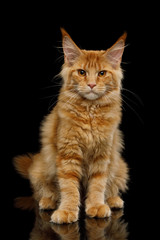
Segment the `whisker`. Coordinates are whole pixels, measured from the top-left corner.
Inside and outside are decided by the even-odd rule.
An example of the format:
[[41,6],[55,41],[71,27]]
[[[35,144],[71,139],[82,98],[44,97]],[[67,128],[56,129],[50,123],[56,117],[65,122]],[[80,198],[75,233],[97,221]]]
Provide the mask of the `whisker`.
[[144,124],[143,120],[134,108],[129,105],[124,99],[121,100],[133,111],[138,118],[142,124]]
[[58,102],[58,99],[52,103],[52,102],[55,97],[53,97],[50,102],[49,104],[48,111],[50,111],[53,106]]
[[[59,93],[54,95],[53,96],[49,104],[48,111],[50,111],[52,107],[56,104],[57,104],[57,103],[59,100],[59,98],[55,99],[57,100],[52,103],[53,100],[58,96],[59,96]],[[61,100],[66,98],[66,96],[62,96],[64,97],[61,97]],[[69,90],[65,90],[64,92],[71,92]]]
[[[122,98],[119,96],[121,98],[122,102],[126,104],[134,113],[142,124],[144,124],[143,120],[135,109]],[[117,94],[115,92],[111,91],[110,93],[113,95],[117,96]],[[122,103],[122,107],[125,111],[124,105]],[[121,94],[122,96],[124,95],[122,94]],[[125,94],[124,96],[126,97]],[[128,97],[127,99],[129,99]]]
[[[108,91],[109,94],[114,96],[117,97],[113,99],[112,97],[112,101],[115,101],[117,103],[120,101],[118,100],[122,100],[121,96],[116,93],[112,91]],[[121,105],[122,109],[126,111],[126,110],[123,105]]]
[[143,107],[144,105],[144,104],[139,96],[135,93],[130,90],[127,89],[122,87],[122,92],[123,90],[128,92],[132,94],[139,102]]
[[138,106],[138,103],[137,103],[131,99],[129,98],[125,95],[121,93],[122,97],[126,98],[126,99],[137,106]]
[[64,81],[62,79],[60,73],[57,74],[52,78],[51,82],[54,82],[55,84],[55,81],[59,80],[57,81],[62,82]]
[[59,84],[55,84],[53,85],[47,86],[40,89],[40,90],[44,90],[56,87],[61,87],[63,85]]
[[55,94],[57,95],[44,96],[46,97],[39,98],[42,99],[48,99],[49,98],[58,96],[60,94]]
[[77,99],[77,94],[75,93],[73,94],[72,92],[71,96],[65,104],[65,107],[69,102],[70,104],[72,99]]
[[[127,64],[125,65],[130,64],[132,63],[128,61],[129,62],[121,61],[122,64]],[[123,71],[124,71],[124,70],[123,69]]]

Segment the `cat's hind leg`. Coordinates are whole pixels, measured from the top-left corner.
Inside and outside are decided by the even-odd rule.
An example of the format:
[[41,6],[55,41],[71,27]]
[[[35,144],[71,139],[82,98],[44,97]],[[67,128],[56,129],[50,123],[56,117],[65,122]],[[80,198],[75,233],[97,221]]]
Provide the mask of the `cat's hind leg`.
[[49,188],[48,190],[48,186],[46,189],[46,186],[43,186],[43,195],[40,200],[39,203],[39,207],[41,210],[56,209],[57,205],[57,196],[55,195],[57,195],[53,190],[52,192]]
[[37,182],[39,183],[35,186],[34,184],[34,198],[38,201],[39,205],[39,208],[42,210],[56,209],[58,200],[58,196],[56,188],[53,183],[51,184],[52,183],[41,182]]
[[33,195],[36,201],[38,201],[39,205],[39,208],[45,210],[50,209],[54,209],[56,208],[58,196],[57,195],[57,188],[55,180],[54,182],[54,177],[53,175],[53,179],[48,179],[46,176],[46,170],[45,172],[46,165],[43,161],[43,160],[40,154],[35,154],[34,157],[32,166],[29,169],[29,177],[33,191]]
[[110,208],[123,208],[124,204],[124,201],[117,195],[118,196],[109,197],[107,200],[107,202]]
[[126,191],[128,187],[127,186],[127,182],[129,177],[128,174],[128,169],[127,165],[121,157],[119,160],[119,164],[116,172],[114,177],[111,177],[110,180],[107,185],[106,192],[107,198],[106,200],[110,208],[123,208],[124,206],[124,202],[120,197],[120,192],[124,192]]

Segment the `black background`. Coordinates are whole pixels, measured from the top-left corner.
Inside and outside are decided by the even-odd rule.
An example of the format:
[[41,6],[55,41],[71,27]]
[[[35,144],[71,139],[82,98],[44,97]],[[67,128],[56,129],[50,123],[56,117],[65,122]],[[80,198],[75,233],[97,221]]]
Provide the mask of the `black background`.
[[2,46],[5,54],[4,61],[6,65],[5,73],[3,79],[4,86],[1,90],[3,95],[3,102],[5,106],[3,116],[5,123],[2,127],[5,133],[3,138],[4,146],[4,156],[2,160],[5,166],[2,168],[5,174],[2,179],[1,183],[5,193],[3,198],[4,202],[5,217],[4,224],[7,227],[6,234],[11,232],[15,239],[27,239],[34,223],[34,214],[15,209],[13,206],[13,199],[18,196],[23,196],[30,195],[29,182],[21,178],[15,171],[12,164],[12,159],[14,156],[28,152],[35,152],[39,150],[39,130],[40,124],[44,116],[49,113],[56,101],[59,88],[56,85],[59,81],[52,78],[59,73],[63,61],[61,45],[61,38],[60,27],[64,27],[68,32],[79,47],[89,50],[93,50],[108,49],[126,30],[128,34],[125,51],[123,57],[122,67],[124,71],[123,87],[134,93],[123,90],[124,95],[123,116],[121,128],[124,133],[125,147],[124,156],[129,165],[130,171],[130,177],[129,190],[124,196],[125,203],[124,216],[125,220],[128,224],[130,235],[129,239],[135,239],[138,233],[136,229],[138,228],[136,219],[138,203],[138,184],[139,167],[143,159],[143,133],[144,129],[143,106],[144,81],[141,75],[141,60],[140,51],[141,41],[139,33],[144,31],[140,24],[138,8],[130,3],[123,6],[116,3],[112,6],[102,3],[91,3],[87,5],[74,2],[69,5],[62,3],[48,6],[40,3],[36,5],[26,3],[6,6],[3,18],[5,46]]

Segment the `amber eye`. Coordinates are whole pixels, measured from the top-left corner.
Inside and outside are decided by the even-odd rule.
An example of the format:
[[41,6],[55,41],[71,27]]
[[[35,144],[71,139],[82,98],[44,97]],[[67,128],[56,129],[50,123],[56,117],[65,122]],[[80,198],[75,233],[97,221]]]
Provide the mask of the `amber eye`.
[[104,70],[99,72],[98,73],[99,78],[100,77],[104,77],[106,75],[106,71]]
[[86,76],[86,71],[82,69],[79,69],[78,72],[79,75],[82,76]]

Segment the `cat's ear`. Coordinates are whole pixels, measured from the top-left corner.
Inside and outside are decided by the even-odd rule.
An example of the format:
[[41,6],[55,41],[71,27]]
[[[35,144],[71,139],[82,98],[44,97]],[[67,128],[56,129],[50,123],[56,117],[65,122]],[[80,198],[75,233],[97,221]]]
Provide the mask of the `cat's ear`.
[[62,28],[61,27],[62,39],[62,44],[63,48],[64,56],[65,63],[69,63],[67,64],[72,65],[75,61],[81,54],[81,50],[78,47],[73,41],[67,32]]
[[111,48],[107,49],[107,51],[105,53],[105,57],[106,57],[108,62],[112,65],[112,67],[116,69],[119,65],[120,65],[124,49],[125,45],[125,42],[127,35],[126,31],[117,41]]

